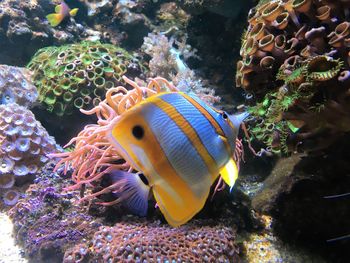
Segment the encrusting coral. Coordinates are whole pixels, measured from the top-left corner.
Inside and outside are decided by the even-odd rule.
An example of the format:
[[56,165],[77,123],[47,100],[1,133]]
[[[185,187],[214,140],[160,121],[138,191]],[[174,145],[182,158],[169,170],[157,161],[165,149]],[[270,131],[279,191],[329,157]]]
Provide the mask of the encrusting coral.
[[121,48],[115,46],[110,44],[102,44],[98,42],[82,42],[82,43],[66,45],[58,47],[49,47],[39,50],[27,66],[33,73],[33,80],[38,89],[39,95],[39,102],[43,103],[49,111],[53,112],[59,116],[72,113],[74,109],[90,109],[98,104],[103,100],[106,91],[123,83],[121,76],[132,71],[140,70],[140,66],[131,55]]
[[31,107],[36,100],[38,96],[36,87],[32,84],[31,79],[31,74],[27,69],[5,65],[0,65],[0,104],[4,104],[15,103],[25,107]]
[[208,226],[203,221],[196,221],[178,228],[174,228],[155,222],[139,222],[118,223],[112,227],[103,226],[95,233],[91,241],[91,245],[80,244],[69,250],[65,253],[64,260],[65,263],[80,262],[88,258],[98,262],[201,262],[236,262],[238,259],[238,249],[234,243],[235,232],[232,229],[221,225]]
[[350,43],[349,4],[348,1],[276,0],[278,1],[261,2],[258,6],[250,10],[248,17],[249,26],[242,38],[241,55],[243,59],[237,62],[236,86],[245,88],[246,94],[246,102],[250,107],[251,116],[248,120],[248,129],[253,138],[266,144],[266,150],[285,154],[296,151],[303,152],[314,152],[325,149],[335,140],[345,133],[350,131],[350,109],[349,105],[350,63],[349,59]]
[[18,194],[13,185],[20,186],[33,180],[42,167],[49,159],[46,155],[53,152],[58,151],[54,138],[49,136],[47,132],[35,118],[32,112],[25,108],[14,103],[9,104],[0,105],[0,190],[3,194],[3,199],[5,204],[12,205],[18,200]]

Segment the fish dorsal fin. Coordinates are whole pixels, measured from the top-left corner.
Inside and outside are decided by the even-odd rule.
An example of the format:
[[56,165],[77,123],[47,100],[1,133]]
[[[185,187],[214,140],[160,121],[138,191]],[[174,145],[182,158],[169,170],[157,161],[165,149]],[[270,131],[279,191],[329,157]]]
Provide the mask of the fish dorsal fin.
[[234,160],[231,158],[230,160],[224,167],[220,172],[221,176],[225,182],[226,184],[230,186],[230,190],[232,189],[238,177],[238,169],[236,164]]
[[162,213],[169,224],[174,227],[180,226],[188,221],[203,208],[209,193],[210,188],[206,189],[206,193],[202,195],[199,199],[194,195],[192,191],[185,189],[176,189],[181,191],[172,192],[174,191],[170,191],[160,183],[153,186],[153,193],[159,207]]
[[62,9],[61,3],[60,5],[56,5],[55,8],[55,13],[60,14]]

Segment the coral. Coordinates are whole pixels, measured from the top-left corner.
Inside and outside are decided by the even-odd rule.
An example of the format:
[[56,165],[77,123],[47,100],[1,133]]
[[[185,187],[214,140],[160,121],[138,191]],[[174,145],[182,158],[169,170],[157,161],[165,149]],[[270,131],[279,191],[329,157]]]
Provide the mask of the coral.
[[54,138],[49,136],[47,132],[35,118],[33,114],[27,109],[14,103],[0,106],[0,191],[5,192],[3,195],[4,202],[11,205],[18,197],[15,190],[11,191],[5,189],[12,189],[14,185],[20,186],[33,180],[35,176],[39,173],[42,167],[48,160],[47,154],[58,151]]
[[[122,262],[126,261],[135,262],[188,262],[236,262],[238,259],[238,249],[234,243],[235,234],[232,229],[219,225],[209,226],[199,220],[185,226],[174,228],[154,222],[138,222],[118,223],[112,227],[101,227],[93,236],[89,253],[91,258],[95,261],[100,262]],[[64,262],[75,262],[74,259],[83,260],[87,258],[87,247],[83,248],[80,245],[65,253]]]
[[[150,56],[149,66],[151,73],[155,76],[160,76],[170,80],[178,87],[180,91],[187,92],[192,92],[198,95],[202,99],[210,103],[216,102],[219,98],[214,96],[214,90],[204,86],[205,81],[199,77],[188,67],[184,61],[191,57],[197,57],[195,54],[197,50],[194,50],[187,44],[185,40],[181,41],[177,41],[173,38],[167,39],[169,38],[162,34],[151,33],[146,37],[144,39],[144,43],[142,46],[143,51]],[[175,42],[178,48],[173,47]]]
[[26,257],[37,262],[62,262],[63,255],[65,250],[85,240],[89,240],[101,225],[100,220],[87,214],[86,207],[74,205],[75,196],[79,193],[64,193],[63,189],[70,183],[67,180],[52,172],[52,163],[48,163],[44,168],[40,177],[35,180],[35,183],[30,186],[26,192],[25,198],[22,199],[8,212],[13,222],[17,240],[23,248]]
[[186,28],[189,22],[191,16],[188,14],[174,2],[170,2],[168,3],[163,3],[160,7],[160,8],[157,12],[157,19],[161,22],[160,29],[163,29],[158,31],[164,31],[165,33],[169,33],[173,31],[174,31],[179,34],[181,34],[182,30]]
[[280,1],[262,2],[250,11],[248,18],[249,26],[242,38],[241,55],[243,59],[237,62],[236,86],[245,88],[246,94],[246,102],[250,107],[251,116],[248,122],[248,129],[253,138],[264,143],[267,151],[285,154],[293,152],[319,152],[329,147],[334,141],[345,133],[350,131],[349,82],[349,36],[350,38],[348,4],[343,1],[334,2],[328,1]]
[[4,65],[0,65],[0,104],[4,104],[15,103],[25,107],[31,107],[36,100],[38,96],[36,88],[31,81],[31,74],[27,69],[23,68],[16,67]]
[[94,16],[99,14],[105,10],[107,10],[111,8],[113,4],[112,5],[112,1],[108,0],[78,0],[83,3],[87,6],[88,10],[88,16]]
[[[96,115],[98,119],[97,124],[92,124],[88,125],[74,138],[65,146],[67,147],[74,144],[73,151],[56,154],[54,156],[62,158],[57,164],[56,169],[63,163],[65,174],[69,168],[73,168],[72,179],[76,184],[69,189],[76,189],[85,184],[92,186],[93,190],[96,186],[93,184],[101,180],[102,177],[115,169],[120,170],[126,170],[130,169],[130,165],[123,160],[117,150],[109,142],[106,135],[109,125],[115,118],[119,118],[121,114],[147,97],[158,93],[162,91],[171,90],[176,91],[176,88],[164,79],[160,78],[152,79],[149,83],[147,87],[141,87],[134,82],[124,76],[123,78],[133,89],[128,90],[123,87],[118,87],[109,89],[106,94],[106,99],[90,111],[83,111],[83,113],[90,115]],[[116,185],[112,185],[84,197],[83,200],[90,199],[99,195],[113,191]]]
[[185,226],[174,228],[153,219],[141,219],[131,216],[121,217],[122,211],[95,206],[91,204],[85,205],[76,203],[80,191],[65,192],[71,182],[62,176],[62,168],[56,173],[52,171],[54,163],[49,163],[45,167],[41,176],[37,178],[27,191],[25,198],[21,199],[8,213],[14,223],[14,232],[27,258],[36,262],[107,262],[108,257],[114,257],[114,262],[124,262],[124,258],[131,254],[136,257],[132,261],[137,257],[144,258],[143,251],[150,258],[172,259],[179,258],[184,260],[188,259],[192,262],[202,262],[206,259],[211,263],[216,256],[222,262],[237,262],[238,249],[235,243],[236,230],[227,226],[227,220],[195,220]]
[[48,110],[60,116],[67,114],[72,114],[74,109],[89,109],[99,104],[103,100],[106,91],[123,83],[121,76],[140,69],[140,65],[131,55],[121,48],[108,44],[102,44],[98,42],[81,42],[83,43],[66,45],[58,47],[48,47],[38,51],[27,66],[33,73],[33,80],[38,89],[39,95],[39,102],[43,103]]

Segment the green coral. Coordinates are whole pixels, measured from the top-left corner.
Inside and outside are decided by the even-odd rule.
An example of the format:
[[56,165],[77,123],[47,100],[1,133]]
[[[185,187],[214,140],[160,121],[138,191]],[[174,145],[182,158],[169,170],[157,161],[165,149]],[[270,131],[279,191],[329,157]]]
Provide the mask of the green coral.
[[53,112],[59,116],[72,113],[76,108],[89,109],[96,105],[103,99],[107,89],[123,84],[122,76],[126,74],[131,63],[137,64],[140,67],[138,63],[133,63],[133,57],[128,52],[121,48],[110,44],[103,44],[99,42],[82,42],[75,44],[71,44],[58,47],[53,46],[40,49],[34,56],[27,66],[33,73],[33,77],[34,83],[38,90],[39,96],[39,101],[46,107],[48,111]]
[[[289,152],[287,144],[288,137],[299,132],[299,127],[294,126],[292,122],[288,121],[283,118],[283,112],[289,112],[297,104],[302,105],[305,101],[305,106],[319,91],[318,87],[321,82],[335,78],[339,73],[343,65],[343,61],[326,56],[315,56],[301,63],[297,63],[293,66],[289,65],[288,66],[282,65],[279,70],[276,79],[285,83],[276,91],[272,91],[266,94],[262,100],[255,105],[249,108],[249,112],[254,118],[260,120],[247,127],[254,138],[262,142],[274,152],[286,154]],[[325,106],[325,100],[323,103],[319,102],[307,108],[308,110],[317,113],[321,113]],[[278,134],[278,138],[276,138],[275,134]]]

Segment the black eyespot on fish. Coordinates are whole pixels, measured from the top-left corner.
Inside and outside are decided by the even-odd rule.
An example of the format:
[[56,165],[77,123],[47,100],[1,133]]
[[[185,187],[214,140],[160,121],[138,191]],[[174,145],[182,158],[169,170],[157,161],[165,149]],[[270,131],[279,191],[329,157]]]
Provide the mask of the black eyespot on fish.
[[133,136],[137,139],[142,139],[144,135],[144,130],[141,126],[137,125],[132,128],[132,132]]
[[222,115],[223,119],[227,119],[228,117],[228,115],[224,112],[222,112]]
[[149,183],[147,179],[144,174],[140,173],[138,175],[142,181],[145,185],[149,185]]

